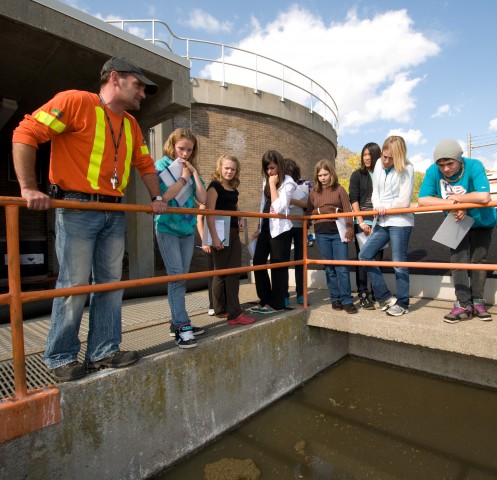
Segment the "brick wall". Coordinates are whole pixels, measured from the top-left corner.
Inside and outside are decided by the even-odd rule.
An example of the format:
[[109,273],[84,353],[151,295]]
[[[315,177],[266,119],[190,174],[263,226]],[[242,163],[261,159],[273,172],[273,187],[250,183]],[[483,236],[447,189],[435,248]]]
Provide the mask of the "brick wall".
[[[306,128],[284,120],[256,113],[201,104],[194,104],[191,110],[173,117],[171,128],[190,128],[199,139],[199,168],[202,176],[207,184],[213,172],[217,160],[222,153],[235,154],[242,163],[239,206],[241,210],[258,212],[262,185],[261,162],[263,153],[270,149],[277,150],[285,157],[293,158],[300,166],[303,178],[312,179],[314,164],[324,158],[335,160],[336,154],[335,147],[330,140]],[[257,220],[249,219],[249,234],[253,233]]]

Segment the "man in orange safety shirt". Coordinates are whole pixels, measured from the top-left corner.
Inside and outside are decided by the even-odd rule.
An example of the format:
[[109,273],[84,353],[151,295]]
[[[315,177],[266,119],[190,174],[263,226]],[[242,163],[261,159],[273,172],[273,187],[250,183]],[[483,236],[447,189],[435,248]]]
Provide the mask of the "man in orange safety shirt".
[[[52,196],[67,200],[120,203],[129,180],[131,166],[137,168],[151,196],[153,212],[158,214],[166,212],[166,204],[162,201],[155,167],[136,119],[126,111],[139,109],[147,94],[156,94],[158,86],[147,78],[136,64],[126,58],[114,57],[106,62],[101,71],[100,94],[74,90],[61,92],[32,114],[25,116],[13,133],[13,160],[21,191],[29,209],[46,210],[50,205],[50,197],[38,189],[35,171],[36,153],[39,143],[52,141],[49,174]],[[121,317],[122,290],[92,293],[90,303],[90,314],[85,363],[77,361],[80,345],[78,334],[87,295],[77,295],[54,298],[51,321],[44,358],[46,364],[57,381],[72,381],[84,376],[90,371],[102,368],[118,368],[130,365],[139,359],[137,352],[120,350],[119,346],[122,340]],[[56,209],[56,251],[59,264],[59,272],[56,289],[87,284],[91,275],[94,283],[116,282],[121,279],[125,240],[125,211]]]

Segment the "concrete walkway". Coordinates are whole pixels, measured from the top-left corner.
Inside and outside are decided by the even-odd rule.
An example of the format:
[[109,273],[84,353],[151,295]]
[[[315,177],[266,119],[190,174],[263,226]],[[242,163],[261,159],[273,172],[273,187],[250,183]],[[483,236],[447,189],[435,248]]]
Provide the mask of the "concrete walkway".
[[[410,313],[399,317],[391,317],[380,311],[368,311],[360,309],[358,314],[353,315],[332,311],[327,290],[313,289],[309,295],[311,305],[308,311],[308,325],[328,329],[372,339],[399,343],[497,361],[497,321],[484,322],[474,319],[454,324],[443,323],[443,315],[452,308],[451,302],[411,297]],[[170,312],[166,297],[151,297],[123,301],[123,350],[138,350],[142,356],[177,348],[169,334]],[[46,316],[26,321],[24,330],[29,388],[37,388],[53,382],[53,378],[41,361],[51,317]],[[206,290],[187,294],[187,308],[195,325],[208,327],[206,336],[213,336],[237,327],[229,327],[224,319],[208,316],[208,298]],[[10,325],[0,325],[0,398],[12,394],[13,384],[9,386],[12,373],[12,354]],[[255,284],[241,284],[240,299],[246,309],[256,302]],[[88,327],[88,314],[86,310],[81,327],[81,338],[85,339]],[[296,304],[292,294],[289,312],[302,310],[302,306]],[[254,315],[259,322],[275,315]],[[84,356],[85,346],[83,342],[80,358]],[[493,306],[489,311],[497,315],[497,309]]]

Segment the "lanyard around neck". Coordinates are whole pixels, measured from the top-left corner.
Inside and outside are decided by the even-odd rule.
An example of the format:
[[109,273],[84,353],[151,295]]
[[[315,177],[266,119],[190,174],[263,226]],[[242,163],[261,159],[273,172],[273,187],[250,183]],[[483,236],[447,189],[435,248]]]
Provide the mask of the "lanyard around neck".
[[110,180],[114,189],[116,189],[117,183],[119,182],[119,178],[117,172],[118,152],[122,136],[124,124],[124,118],[121,119],[120,129],[118,138],[116,139],[114,130],[109,115],[107,111],[105,102],[101,94],[99,94],[99,98],[111,133],[112,140],[114,147],[115,151],[114,162],[114,172],[112,177]]

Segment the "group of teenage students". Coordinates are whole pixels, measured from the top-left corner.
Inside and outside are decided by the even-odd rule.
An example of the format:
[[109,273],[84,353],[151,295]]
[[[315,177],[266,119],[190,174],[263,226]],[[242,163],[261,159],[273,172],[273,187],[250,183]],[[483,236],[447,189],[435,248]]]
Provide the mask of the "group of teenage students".
[[[363,231],[367,239],[362,248],[356,243],[359,259],[371,261],[381,257],[382,249],[389,243],[392,248],[392,261],[406,261],[408,243],[414,221],[413,213],[385,216],[386,209],[409,207],[414,183],[414,171],[406,156],[406,144],[401,136],[391,136],[386,139],[381,149],[375,142],[367,144],[361,153],[361,168],[351,176],[349,195],[341,185],[333,164],[328,160],[318,161],[314,169],[314,188],[309,192],[306,200],[302,201],[301,192],[293,175],[294,162],[284,159],[278,152],[268,151],[263,155],[262,164],[264,180],[260,211],[289,215],[293,205],[303,206],[308,214],[317,215],[356,211],[356,218],[344,217],[342,229],[334,219],[329,218],[314,220],[315,239],[324,260],[349,260],[348,243],[357,238],[355,234]],[[378,302],[379,308],[391,316],[399,316],[408,312],[409,300],[409,277],[407,268],[395,266],[396,298],[392,295],[379,268],[373,265],[357,267],[357,282],[360,305],[367,309],[375,308],[373,299]],[[298,234],[289,219],[269,218],[261,221],[254,237],[257,241],[253,261],[254,265],[265,264],[270,254],[272,263],[290,261],[291,242]],[[259,304],[250,309],[255,313],[270,313],[283,309],[288,288],[288,268],[271,269],[271,282],[267,270],[255,271],[255,279]],[[326,265],[325,271],[332,309],[352,314],[357,313],[352,294],[348,266]],[[302,303],[302,280],[296,271],[297,302]],[[373,217],[360,214],[373,209],[379,213],[375,220],[377,227],[373,229]],[[301,250],[296,249],[294,256],[295,260],[302,259]],[[368,277],[371,286],[368,290]]]
[[[314,168],[314,185],[300,179],[300,168],[294,160],[285,158],[274,149],[264,152],[261,168],[263,177],[260,212],[296,215],[306,213],[315,215],[356,211],[356,218],[346,217],[342,232],[334,219],[316,219],[314,226],[316,242],[324,260],[348,260],[348,242],[356,238],[355,233],[362,231],[370,238],[358,255],[361,260],[372,260],[379,257],[385,245],[391,243],[393,261],[406,261],[407,246],[413,223],[413,214],[383,216],[386,209],[409,207],[413,185],[413,169],[406,158],[406,146],[401,136],[387,138],[382,148],[372,143],[366,145],[361,154],[361,168],[351,176],[350,197],[340,184],[333,164],[328,160],[320,160]],[[237,211],[240,179],[240,161],[233,155],[224,154],[217,161],[211,182],[206,186],[196,167],[198,144],[195,134],[185,129],[176,129],[169,137],[164,147],[165,156],[154,163],[159,175],[177,160],[182,164],[182,173],[175,183],[168,185],[160,178],[161,194],[169,206],[193,208],[197,205],[210,210]],[[241,267],[242,247],[239,236],[244,227],[243,218],[230,216],[229,240],[219,238],[214,216],[208,215],[204,224],[202,215],[167,213],[155,216],[157,242],[169,275],[188,273],[194,249],[195,229],[204,238],[204,227],[210,231],[211,243],[202,247],[209,256],[210,267],[216,270]],[[290,261],[292,241],[295,261],[302,258],[302,224],[285,218],[261,218],[253,238],[256,242],[253,265],[265,265],[269,257],[273,263]],[[357,267],[357,283],[360,303],[363,308],[374,308],[373,298],[387,314],[397,316],[407,312],[409,301],[409,276],[406,268],[395,268],[397,298],[393,297],[377,267]],[[228,325],[248,325],[256,321],[242,310],[239,299],[239,275],[213,276],[209,286],[210,302],[209,314],[227,319]],[[288,267],[271,268],[271,277],[266,269],[254,271],[258,302],[249,312],[263,314],[283,310],[288,304]],[[168,283],[168,300],[171,311],[170,333],[180,348],[191,348],[197,345],[196,337],[204,333],[204,329],[192,325],[185,306],[186,281]],[[352,314],[358,312],[353,302],[348,267],[326,265],[325,270],[332,308]],[[303,304],[303,289],[302,266],[296,266],[297,303]],[[373,217],[359,214],[374,208],[380,213],[375,222],[382,228],[372,230]],[[177,200],[186,187],[190,187],[181,201]],[[368,275],[372,288],[368,290]]]
[[[411,204],[414,182],[414,168],[408,160],[405,140],[399,136],[389,136],[381,147],[375,143],[367,143],[361,151],[361,167],[351,175],[349,193],[340,185],[336,171],[330,160],[321,160],[314,166],[314,185],[300,179],[300,168],[294,160],[285,158],[275,150],[267,150],[262,157],[262,187],[260,212],[285,215],[281,218],[262,217],[252,238],[256,243],[253,260],[253,266],[290,261],[292,242],[294,246],[294,261],[302,258],[302,223],[289,220],[288,215],[323,215],[341,212],[355,212],[355,217],[344,217],[340,220],[325,218],[314,220],[315,239],[324,260],[349,260],[348,244],[354,240],[359,259],[370,264],[356,267],[356,282],[360,307],[367,309],[379,308],[391,316],[401,316],[409,311],[409,270],[405,267],[394,267],[396,291],[394,296],[387,285],[380,269],[372,261],[382,259],[384,248],[389,244],[393,262],[406,262],[409,239],[414,225],[414,213],[386,214],[387,210],[408,208]],[[210,184],[206,187],[195,166],[198,145],[195,136],[188,130],[178,129],[172,133],[165,145],[166,156],[155,163],[159,174],[177,158],[183,163],[183,173],[178,186],[171,186],[168,195],[169,206],[179,206],[174,198],[186,184],[191,185],[189,198],[181,207],[194,208],[196,203],[210,210],[237,211],[240,179],[240,162],[235,156],[223,155],[218,159]],[[242,247],[238,233],[244,229],[241,217],[231,216],[229,242],[218,237],[213,216],[208,215],[204,226],[201,215],[167,213],[156,216],[157,240],[169,275],[188,273],[193,253],[195,226],[203,237],[203,228],[208,228],[213,243],[201,247],[212,256],[210,267],[217,270],[241,267]],[[227,319],[228,325],[247,325],[255,322],[255,318],[247,315],[239,305],[239,275],[213,276],[210,286],[210,314]],[[258,303],[248,310],[252,313],[265,314],[283,310],[288,306],[288,267],[273,268],[254,271]],[[180,348],[196,347],[195,337],[204,333],[203,328],[192,326],[185,307],[185,282],[169,282],[168,298],[171,309],[171,334]],[[357,313],[352,293],[348,266],[324,265],[332,309],[352,314]],[[452,323],[470,317],[468,308],[458,306],[443,319]],[[297,303],[303,304],[303,267],[295,266]],[[487,321],[490,317],[480,299],[475,300],[478,317]],[[161,190],[165,195],[169,188],[160,180]],[[456,154],[458,165],[464,165],[464,159]],[[433,172],[444,169],[436,162]]]

